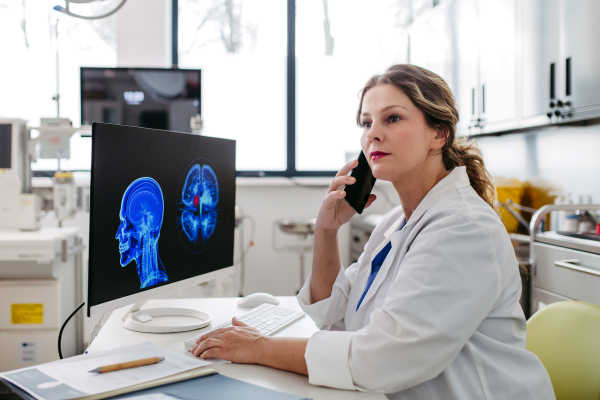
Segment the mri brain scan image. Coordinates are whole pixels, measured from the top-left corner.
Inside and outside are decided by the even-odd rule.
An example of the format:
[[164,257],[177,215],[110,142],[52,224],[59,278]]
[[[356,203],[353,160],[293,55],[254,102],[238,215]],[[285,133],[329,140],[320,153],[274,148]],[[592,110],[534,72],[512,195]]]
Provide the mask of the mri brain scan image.
[[130,184],[123,195],[119,217],[121,221],[116,236],[119,241],[120,263],[124,268],[135,259],[138,275],[141,283],[140,288],[144,288],[168,281],[167,275],[158,253],[158,241],[162,224],[164,211],[164,201],[162,191],[159,185],[153,178],[144,177],[136,180]]
[[177,221],[181,239],[189,250],[195,253],[203,252],[210,246],[219,222],[219,185],[216,173],[209,160],[202,158],[194,161],[188,169],[180,187],[180,197],[178,203]]

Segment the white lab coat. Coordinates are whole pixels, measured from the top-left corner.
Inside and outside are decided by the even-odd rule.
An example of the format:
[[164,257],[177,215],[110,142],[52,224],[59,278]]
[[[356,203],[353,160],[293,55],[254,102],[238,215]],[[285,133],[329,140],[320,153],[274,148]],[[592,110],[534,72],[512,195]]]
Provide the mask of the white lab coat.
[[[549,376],[538,358],[526,349],[526,323],[520,303],[521,283],[513,247],[500,219],[471,187],[465,167],[457,167],[425,196],[402,230],[398,231],[405,217],[401,207],[393,209],[375,229],[358,262],[339,272],[329,298],[311,305],[310,276],[298,296],[299,304],[321,329],[309,339],[305,353],[310,383],[337,388],[385,393],[392,399],[555,399]],[[393,246],[358,310],[356,308],[366,286],[372,260],[390,240]]]

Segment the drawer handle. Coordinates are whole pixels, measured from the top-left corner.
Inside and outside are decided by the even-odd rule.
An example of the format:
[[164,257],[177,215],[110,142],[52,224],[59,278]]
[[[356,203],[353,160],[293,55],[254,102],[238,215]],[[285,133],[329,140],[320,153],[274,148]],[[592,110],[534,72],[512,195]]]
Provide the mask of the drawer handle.
[[555,266],[561,267],[582,272],[597,276],[600,276],[600,271],[576,265],[579,264],[580,260],[576,259],[569,259],[567,260],[555,261]]

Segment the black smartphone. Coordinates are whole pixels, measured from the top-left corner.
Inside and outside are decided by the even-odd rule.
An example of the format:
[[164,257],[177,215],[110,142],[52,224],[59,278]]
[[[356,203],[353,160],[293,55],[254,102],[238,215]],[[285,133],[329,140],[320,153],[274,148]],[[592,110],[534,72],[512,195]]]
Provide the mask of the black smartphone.
[[377,179],[373,175],[371,169],[363,152],[361,150],[358,160],[358,166],[351,171],[350,176],[353,176],[356,180],[354,184],[345,186],[343,190],[346,192],[345,200],[358,214],[362,213],[368,200],[370,194]]

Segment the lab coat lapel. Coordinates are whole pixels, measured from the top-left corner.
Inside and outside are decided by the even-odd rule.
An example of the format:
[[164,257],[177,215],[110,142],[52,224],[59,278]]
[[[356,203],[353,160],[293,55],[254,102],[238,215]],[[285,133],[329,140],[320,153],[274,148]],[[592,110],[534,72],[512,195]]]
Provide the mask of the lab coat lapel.
[[[355,315],[361,311],[376,294],[386,277],[400,249],[404,228],[403,230],[392,234],[390,240],[392,247],[373,282]],[[387,241],[382,244],[387,245]],[[365,278],[363,282],[367,282]]]

